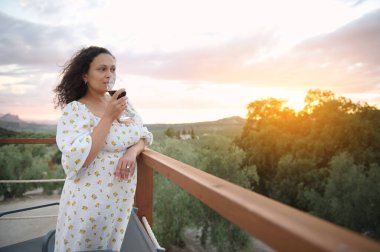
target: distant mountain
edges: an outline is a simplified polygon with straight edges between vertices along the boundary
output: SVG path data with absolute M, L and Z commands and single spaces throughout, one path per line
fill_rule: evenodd
M 4 115 L 3 114 L 0 118 L 0 121 L 9 122 L 22 122 L 17 115 L 13 115 L 9 113 L 8 113 Z
M 51 133 L 55 132 L 56 128 L 56 125 L 39 124 L 35 123 L 31 123 L 21 120 L 17 115 L 13 115 L 8 113 L 0 117 L 0 126 L 1 128 L 13 131 L 20 132 L 44 133 Z
M 228 128 L 235 129 L 239 129 L 243 127 L 245 123 L 246 119 L 238 116 L 233 116 L 213 121 L 209 121 L 189 123 L 163 124 L 147 124 L 149 129 L 158 130 L 167 129 L 165 128 L 172 127 L 178 129 L 189 128 L 200 129 L 199 126 L 203 129 L 208 129 L 205 131 L 214 131 Z M 45 133 L 51 134 L 55 134 L 56 128 L 56 124 L 52 124 L 51 122 L 45 122 L 33 123 L 22 120 L 16 115 L 7 114 L 0 116 L 0 128 L 18 132 Z M 2 133 L 0 132 L 0 138 Z
M 235 137 L 239 136 L 245 124 L 246 119 L 236 116 L 230 117 L 221 119 L 213 121 L 209 121 L 189 123 L 165 124 L 147 124 L 148 129 L 152 132 L 155 138 L 159 137 L 161 133 L 170 128 L 176 131 L 181 131 L 181 133 L 184 129 L 187 133 L 190 130 L 194 130 L 196 135 L 199 136 L 211 135 L 215 135 L 219 134 L 224 136 Z
M 238 116 L 234 116 L 226 118 L 225 118 L 215 121 L 216 123 L 227 124 L 245 124 L 246 120 L 246 119 L 243 118 Z
M 229 117 L 216 120 L 212 121 L 195 122 L 185 123 L 173 123 L 167 124 L 163 123 L 149 124 L 146 125 L 150 126 L 176 126 L 187 125 L 185 126 L 197 125 L 202 124 L 200 125 L 207 124 L 231 124 L 244 125 L 246 120 L 246 119 L 243 118 L 239 116 L 231 116 L 233 117 Z

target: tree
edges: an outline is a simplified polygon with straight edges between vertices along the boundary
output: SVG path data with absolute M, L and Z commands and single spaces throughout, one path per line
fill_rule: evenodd
M 174 138 L 176 135 L 176 133 L 174 129 L 170 127 L 165 130 L 165 135 L 169 137 L 170 138 Z
M 35 179 L 41 179 L 47 177 L 50 173 L 48 163 L 51 159 L 54 153 L 53 148 L 55 147 L 49 147 L 45 145 L 4 145 L 0 147 L 0 167 L 2 167 L 0 175 L 0 179 L 8 180 Z M 36 188 L 42 185 L 34 184 L 10 184 L 6 185 L 2 184 L 0 188 L 0 194 L 7 198 L 18 197 L 22 196 L 25 191 Z M 57 173 L 58 176 L 63 176 L 63 173 Z M 51 188 L 59 187 L 62 185 L 56 185 Z
M 191 134 L 191 138 L 194 139 L 196 139 L 196 136 L 194 131 L 192 127 L 190 134 Z
M 244 157 L 242 150 L 230 142 L 232 141 L 224 137 L 219 136 L 217 137 L 213 137 L 205 138 L 197 144 L 200 146 L 196 149 L 200 160 L 199 167 L 203 170 L 209 173 L 238 185 L 248 188 L 250 187 L 249 179 L 258 181 L 258 178 L 255 167 L 246 167 L 240 168 Z M 207 239 L 211 238 L 212 243 L 217 247 L 218 251 L 242 251 L 249 246 L 249 237 L 237 227 L 203 204 L 201 204 L 203 210 L 196 216 L 198 219 L 198 226 L 201 226 L 201 241 L 204 246 Z
M 315 191 L 308 192 L 306 196 L 310 202 L 312 213 L 333 222 L 374 238 L 380 239 L 380 187 L 378 186 L 380 179 L 380 166 L 377 164 L 373 164 L 368 167 L 355 164 L 353 157 L 349 154 L 345 152 L 334 157 L 330 163 L 330 175 L 327 181 L 327 184 L 322 194 Z
M 219 251 L 243 251 L 249 247 L 249 237 L 242 231 L 196 199 L 191 196 L 165 178 L 159 176 L 155 176 L 154 205 L 154 230 L 158 239 L 164 246 L 168 247 L 172 244 L 183 246 L 183 236 L 185 228 L 191 227 L 197 230 L 201 230 L 201 240 L 204 245 L 206 240 L 210 240 L 213 246 L 217 247 Z M 254 180 L 258 178 L 254 167 L 247 167 L 241 168 L 241 164 L 243 159 L 243 152 L 228 139 L 222 136 L 205 138 L 200 141 L 182 141 L 175 139 L 168 139 L 155 145 L 155 150 L 176 159 L 234 183 L 249 188 L 248 179 Z
M 355 103 L 344 97 L 338 97 L 330 91 L 310 90 L 305 98 L 306 106 L 299 114 L 285 107 L 281 100 L 269 99 L 252 102 L 248 107 L 248 119 L 241 135 L 236 141 L 237 145 L 244 150 L 245 156 L 242 166 L 255 166 L 260 179 L 254 190 L 305 211 L 310 211 L 329 220 L 362 233 L 367 233 L 374 237 L 379 237 L 379 231 L 373 224 L 379 226 L 376 220 L 380 219 L 374 206 L 378 207 L 377 201 L 373 198 L 372 193 L 374 187 L 373 181 L 369 174 L 380 173 L 380 110 L 367 104 Z M 360 211 L 355 202 L 362 202 Z M 364 212 L 367 217 L 357 215 Z M 343 209 L 344 213 L 340 211 L 333 209 Z M 339 176 L 343 171 L 345 176 Z

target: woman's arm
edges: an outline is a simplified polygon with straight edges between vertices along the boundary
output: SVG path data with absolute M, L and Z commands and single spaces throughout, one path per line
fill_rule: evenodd
M 145 149 L 145 141 L 141 138 L 136 144 L 127 149 L 124 155 L 119 160 L 116 168 L 114 172 L 115 177 L 117 177 L 121 179 L 127 179 L 133 175 L 135 171 L 136 165 L 136 159 L 139 154 Z
M 91 132 L 92 144 L 91 149 L 84 163 L 84 167 L 87 167 L 95 158 L 103 146 L 113 121 L 119 118 L 120 115 L 123 111 L 125 107 L 126 103 L 126 99 L 117 99 L 118 95 L 124 91 L 124 89 L 120 89 L 113 95 L 111 100 L 107 106 L 103 116 L 97 126 L 94 128 L 92 134 Z
M 103 117 L 98 124 L 93 130 L 92 135 L 91 133 L 92 143 L 91 149 L 85 161 L 83 166 L 86 167 L 93 161 L 103 146 L 107 136 L 109 132 L 109 130 L 112 124 L 112 119 L 107 117 Z

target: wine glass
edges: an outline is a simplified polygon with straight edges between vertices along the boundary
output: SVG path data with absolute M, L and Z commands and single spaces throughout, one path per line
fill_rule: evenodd
M 129 109 L 129 104 L 127 104 L 127 106 L 125 110 L 123 112 L 119 119 L 119 121 L 124 123 L 129 121 L 134 117 L 134 113 Z M 118 90 L 113 90 L 113 87 L 115 83 L 115 80 L 111 79 L 110 78 L 107 84 L 107 92 L 112 96 Z M 126 95 L 126 91 L 123 91 L 118 97 L 117 99 L 119 99 L 125 96 L 128 99 Z

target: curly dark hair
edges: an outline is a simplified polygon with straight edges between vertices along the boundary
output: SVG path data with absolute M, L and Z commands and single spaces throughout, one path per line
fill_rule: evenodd
M 96 56 L 103 53 L 108 54 L 115 58 L 107 49 L 101 47 L 91 46 L 87 48 L 83 48 L 75 53 L 69 61 L 65 64 L 61 74 L 62 78 L 59 84 L 54 90 L 56 94 L 54 101 L 55 105 L 55 108 L 59 107 L 63 108 L 67 104 L 84 96 L 87 90 L 87 86 L 83 79 L 83 75 L 87 73 L 89 69 L 91 63 Z

